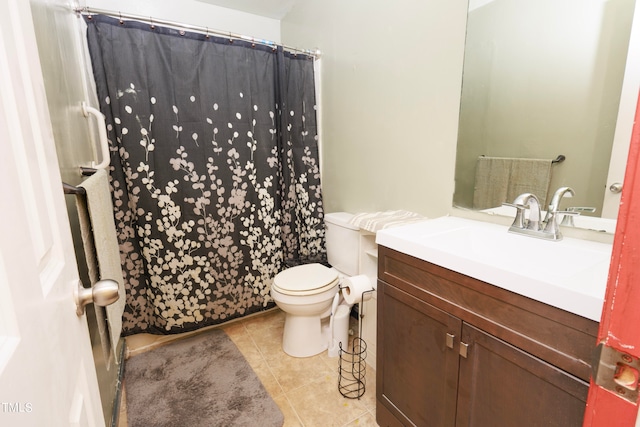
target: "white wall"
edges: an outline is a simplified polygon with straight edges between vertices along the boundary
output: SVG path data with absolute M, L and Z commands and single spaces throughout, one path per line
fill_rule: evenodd
M 282 37 L 285 44 L 310 48 L 318 47 L 322 52 L 321 93 L 322 100 L 323 184 L 325 210 L 358 212 L 394 209 L 407 209 L 433 217 L 445 214 L 451 209 L 454 186 L 454 171 L 467 5 L 467 0 L 403 0 L 392 2 L 380 0 L 323 1 L 301 0 L 282 21 Z
M 212 29 L 244 35 L 280 43 L 280 21 L 192 0 L 81 0 L 80 2 L 83 6 L 143 16 L 150 16 L 156 19 L 162 19 L 197 26 L 208 27 Z

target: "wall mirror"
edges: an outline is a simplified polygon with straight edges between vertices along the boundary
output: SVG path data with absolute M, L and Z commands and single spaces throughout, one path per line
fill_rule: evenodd
M 612 147 L 617 125 L 635 4 L 635 0 L 470 0 L 467 26 L 455 178 L 454 207 L 474 210 L 474 189 L 476 185 L 476 164 L 480 156 L 526 159 L 556 159 L 560 154 L 565 156 L 564 162 L 552 164 L 548 199 L 556 188 L 568 185 L 575 190 L 576 196 L 562 206 L 594 207 L 596 212 L 581 214 L 600 216 L 605 195 Z M 627 157 L 619 167 L 624 172 Z M 633 95 L 637 100 L 637 85 Z

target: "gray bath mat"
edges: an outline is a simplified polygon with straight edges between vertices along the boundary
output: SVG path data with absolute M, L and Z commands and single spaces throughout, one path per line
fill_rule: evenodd
M 247 362 L 235 345 L 221 329 L 214 330 L 168 344 L 125 360 L 125 385 L 128 427 L 186 426 L 282 426 L 284 421 L 283 415 Z

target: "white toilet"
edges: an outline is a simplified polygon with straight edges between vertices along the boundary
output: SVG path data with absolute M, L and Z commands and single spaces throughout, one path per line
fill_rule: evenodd
M 339 290 L 340 277 L 358 275 L 359 240 L 359 229 L 348 222 L 354 215 L 344 212 L 325 214 L 327 258 L 333 269 L 317 263 L 292 267 L 276 274 L 271 287 L 271 295 L 276 304 L 286 313 L 283 338 L 283 350 L 288 354 L 295 357 L 309 357 L 327 350 L 331 336 L 328 324 L 332 303 Z

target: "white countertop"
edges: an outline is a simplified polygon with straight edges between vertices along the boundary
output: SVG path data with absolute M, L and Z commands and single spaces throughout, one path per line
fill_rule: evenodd
M 506 226 L 462 218 L 448 216 L 378 231 L 376 238 L 376 243 L 519 294 L 596 321 L 600 321 L 611 255 L 612 244 L 603 243 L 566 237 L 560 241 L 550 241 L 508 232 Z

